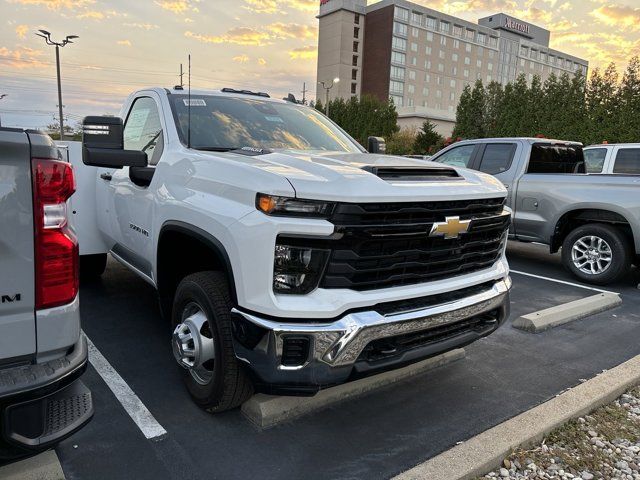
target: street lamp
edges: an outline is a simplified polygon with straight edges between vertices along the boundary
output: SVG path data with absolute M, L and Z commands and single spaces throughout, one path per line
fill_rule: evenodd
M 70 43 L 75 43 L 71 41 L 80 37 L 73 35 L 66 36 L 64 40 L 56 42 L 51 39 L 51 33 L 45 30 L 39 30 L 39 33 L 35 34 L 45 39 L 47 45 L 55 46 L 57 74 L 58 96 L 59 116 L 60 136 L 60 140 L 64 140 L 63 114 L 63 110 L 61 86 L 60 61 L 59 49 Z
M 325 113 L 328 118 L 329 114 L 329 92 L 335 85 L 336 84 L 340 82 L 340 78 L 337 77 L 333 79 L 333 80 L 330 84 L 327 82 L 323 82 L 325 81 L 318 82 L 326 92 L 326 98 Z

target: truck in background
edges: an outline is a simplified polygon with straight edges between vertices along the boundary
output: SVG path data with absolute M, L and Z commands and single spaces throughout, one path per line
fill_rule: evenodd
M 91 393 L 80 379 L 87 365 L 87 343 L 81 331 L 78 294 L 78 245 L 68 217 L 68 202 L 75 189 L 73 169 L 59 157 L 58 150 L 48 136 L 38 132 L 0 127 L 0 263 L 0 464 L 45 450 L 71 435 L 89 421 L 93 414 Z
M 173 351 L 193 400 L 211 413 L 236 408 L 255 391 L 311 396 L 320 389 L 407 364 L 471 343 L 494 332 L 508 318 L 510 281 L 505 251 L 510 212 L 504 206 L 507 191 L 493 177 L 471 171 L 367 152 L 346 133 L 314 109 L 258 93 L 228 89 L 187 93 L 180 89 L 151 88 L 133 93 L 123 106 L 120 117 L 86 117 L 82 153 L 69 150 L 80 181 L 74 207 L 80 216 L 78 232 L 83 253 L 106 256 L 107 252 L 158 290 L 162 313 L 171 325 Z M 104 271 L 104 261 L 95 261 L 95 275 Z
M 529 242 L 539 242 L 549 245 L 552 254 L 561 249 L 563 265 L 580 280 L 599 285 L 607 285 L 624 277 L 633 265 L 640 261 L 640 175 L 587 175 L 582 145 L 578 143 L 536 138 L 498 138 L 473 140 L 458 142 L 437 154 L 432 160 L 442 164 L 475 169 L 493 175 L 501 181 L 508 190 L 507 204 L 513 210 L 513 222 L 508 233 L 511 239 Z M 617 166 L 630 174 L 631 162 L 627 158 L 636 158 L 640 150 L 617 146 L 590 147 L 587 158 L 595 158 L 598 150 L 606 150 L 602 165 L 610 168 L 613 173 L 620 173 L 612 165 L 612 158 L 618 151 L 624 160 Z M 591 164 L 596 165 L 597 161 L 592 159 Z

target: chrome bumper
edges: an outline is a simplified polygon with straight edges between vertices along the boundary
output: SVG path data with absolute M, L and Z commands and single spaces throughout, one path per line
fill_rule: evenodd
M 373 341 L 436 328 L 498 310 L 502 312 L 497 320 L 496 328 L 503 322 L 508 310 L 508 296 L 512 281 L 507 277 L 480 293 L 420 309 L 385 315 L 373 310 L 350 313 L 330 323 L 297 323 L 267 319 L 236 309 L 232 311 L 235 318 L 240 318 L 266 332 L 259 342 L 251 349 L 236 340 L 236 354 L 240 360 L 248 364 L 257 376 L 267 383 L 294 383 L 320 385 L 340 383 L 346 380 L 365 347 Z M 306 362 L 295 366 L 284 366 L 281 361 L 285 339 L 291 335 L 311 338 L 310 351 Z M 461 341 L 467 344 L 478 338 Z

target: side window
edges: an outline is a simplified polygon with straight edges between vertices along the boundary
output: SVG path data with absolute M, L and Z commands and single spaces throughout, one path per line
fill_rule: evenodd
M 595 148 L 591 149 L 584 150 L 584 154 L 587 172 L 588 173 L 602 173 L 607 152 L 607 148 Z
M 534 174 L 584 174 L 586 171 L 583 151 L 581 147 L 577 146 L 562 144 L 547 144 L 541 143 L 532 145 L 532 148 L 527 173 Z
M 488 144 L 485 149 L 480 165 L 479 170 L 485 173 L 495 175 L 506 171 L 510 168 L 516 148 L 516 144 L 508 143 L 503 144 Z
M 458 167 L 468 167 L 471 161 L 475 149 L 475 145 L 466 145 L 464 146 L 460 146 L 452 149 L 438 157 L 435 161 L 445 164 Z
M 155 102 L 152 98 L 146 97 L 142 97 L 135 100 L 127 117 L 124 129 L 124 148 L 130 150 L 138 150 L 146 152 L 149 160 L 149 165 L 156 165 L 160 158 L 163 148 L 163 136 L 159 113 Z
M 640 149 L 636 148 L 623 148 L 618 151 L 615 162 L 613 173 L 626 174 L 640 174 Z

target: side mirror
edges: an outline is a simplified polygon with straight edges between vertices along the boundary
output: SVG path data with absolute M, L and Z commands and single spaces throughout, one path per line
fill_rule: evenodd
M 83 163 L 90 166 L 110 168 L 135 167 L 146 167 L 148 162 L 146 153 L 138 150 L 124 150 L 124 144 L 123 133 L 124 129 L 122 119 L 114 117 L 87 116 L 83 121 Z
M 368 139 L 368 152 L 374 154 L 386 154 L 386 143 L 384 138 L 380 137 L 376 137 L 370 136 Z

